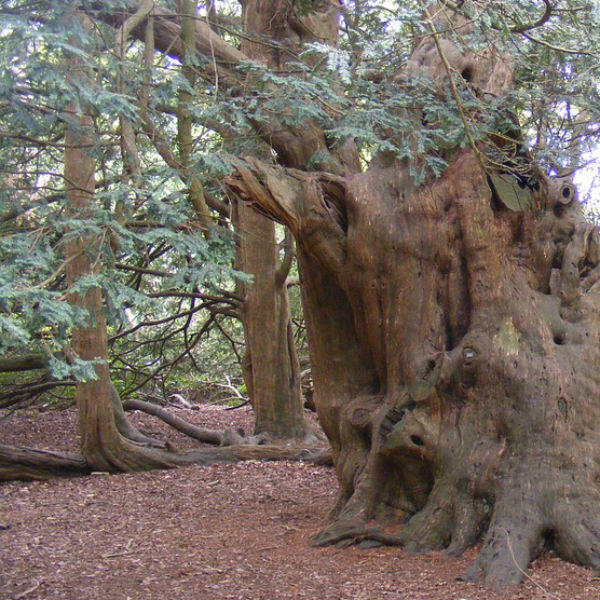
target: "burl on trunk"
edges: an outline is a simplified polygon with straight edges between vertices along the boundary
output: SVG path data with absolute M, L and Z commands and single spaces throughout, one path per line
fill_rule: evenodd
M 537 174 L 530 202 L 516 211 L 501 182 L 510 179 L 484 167 L 482 147 L 456 151 L 444 176 L 416 187 L 405 163 L 378 161 L 366 172 L 346 177 L 267 166 L 251 159 L 238 164 L 229 184 L 238 194 L 289 227 L 297 241 L 319 418 L 332 444 L 340 489 L 333 523 L 314 540 L 319 544 L 356 542 L 401 544 L 416 552 L 445 547 L 459 554 L 483 536 L 483 548 L 467 576 L 483 576 L 495 588 L 518 582 L 531 559 L 548 543 L 565 559 L 600 568 L 600 283 L 598 231 L 585 220 L 572 183 Z M 430 38 L 418 46 L 408 68 L 428 68 L 442 86 L 441 69 L 449 66 L 460 73 L 465 64 L 478 90 L 492 90 L 509 84 L 510 76 L 492 54 L 476 60 L 448 48 L 443 61 L 444 47 L 432 48 Z M 407 522 L 398 535 L 383 533 L 373 522 Z

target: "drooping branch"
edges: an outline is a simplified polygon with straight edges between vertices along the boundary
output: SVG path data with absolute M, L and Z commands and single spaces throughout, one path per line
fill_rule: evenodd
M 545 7 L 544 13 L 535 21 L 531 23 L 520 25 L 515 26 L 510 28 L 510 31 L 514 33 L 524 33 L 538 28 L 542 26 L 548 22 L 552 16 L 554 12 L 554 8 L 553 3 L 549 0 L 543 0 Z
M 60 380 L 48 380 L 46 376 L 41 378 L 27 383 L 12 387 L 7 391 L 0 394 L 0 408 L 19 407 L 34 399 L 42 394 L 54 389 L 59 388 L 74 386 L 76 382 L 70 379 Z
M 40 354 L 29 354 L 25 355 L 0 359 L 0 372 L 16 372 L 43 369 L 47 369 L 48 358 L 46 355 Z
M 508 27 L 508 30 L 513 33 L 520 34 L 524 34 L 530 31 L 541 27 L 547 23 L 556 12 L 556 8 L 551 0 L 543 0 L 544 6 L 544 12 L 539 18 L 532 22 L 528 23 L 515 25 Z M 464 9 L 464 0 L 454 2 L 451 0 L 439 0 L 439 4 L 448 9 L 458 14 L 466 16 L 466 13 Z M 502 30 L 499 26 L 493 23 L 491 27 L 497 30 Z M 474 4 L 486 4 L 478 1 Z

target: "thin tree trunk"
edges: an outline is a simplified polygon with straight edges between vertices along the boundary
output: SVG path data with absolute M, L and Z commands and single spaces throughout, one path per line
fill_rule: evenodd
M 285 281 L 290 266 L 287 254 L 281 263 L 274 223 L 245 204 L 239 204 L 235 210 L 234 223 L 239 237 L 238 246 L 238 268 L 253 276 L 252 283 L 245 285 L 245 296 L 242 314 L 246 343 L 246 354 L 243 371 L 249 396 L 255 413 L 255 433 L 268 433 L 277 438 L 294 438 L 303 436 L 308 431 L 304 418 L 299 374 L 300 368 L 293 338 L 289 334 L 291 327 L 287 289 Z M 258 36 L 268 36 L 273 33 L 270 28 L 277 22 L 277 12 L 283 8 L 283 4 L 276 2 L 258 3 L 253 1 L 244 3 L 244 22 L 246 33 Z M 265 45 L 244 41 L 241 48 L 249 57 L 263 62 L 270 67 L 277 67 L 271 54 L 265 51 Z
M 190 109 L 194 99 L 192 93 L 184 86 L 179 91 L 179 99 L 177 121 L 178 133 L 177 137 L 181 168 L 182 173 L 187 183 L 190 202 L 199 217 L 202 228 L 207 232 L 213 224 L 211 215 L 206 200 L 204 189 L 201 181 L 192 169 L 191 160 L 193 152 L 193 137 L 192 133 L 193 117 Z M 196 0 L 179 0 L 179 11 L 181 15 L 181 41 L 183 53 L 182 73 L 189 87 L 193 89 L 196 81 L 194 62 L 195 58 L 195 36 L 197 5 Z
M 94 362 L 95 379 L 77 383 L 75 396 L 78 412 L 82 455 L 92 469 L 111 471 L 116 470 L 132 470 L 157 466 L 169 466 L 169 461 L 163 456 L 153 456 L 151 451 L 133 444 L 122 436 L 116 424 L 112 399 L 114 391 L 110 378 L 108 363 L 107 327 L 104 312 L 102 288 L 97 285 L 92 285 L 82 292 L 70 292 L 68 298 L 69 303 L 78 309 L 83 309 L 88 315 L 88 325 L 73 328 L 72 349 L 79 358 Z M 93 217 L 95 181 L 94 177 L 95 161 L 93 154 L 95 137 L 93 120 L 86 106 L 72 102 L 67 108 L 64 172 L 67 189 L 67 199 L 71 216 L 84 222 Z M 81 280 L 97 273 L 102 260 L 101 239 L 95 235 L 72 231 L 66 247 L 67 266 L 66 271 L 68 288 L 81 284 Z M 73 56 L 70 60 L 70 75 L 72 79 L 86 80 L 88 75 L 79 57 Z M 89 28 L 90 24 L 85 16 L 79 15 L 72 16 Z
M 255 434 L 268 433 L 277 438 L 293 438 L 303 436 L 307 431 L 304 419 L 300 386 L 299 365 L 293 339 L 288 334 L 291 325 L 285 275 L 281 268 L 274 224 L 249 206 L 240 204 L 235 207 L 235 224 L 239 236 L 239 263 L 242 270 L 253 275 L 253 282 L 246 285 L 242 315 L 246 344 L 246 355 L 244 361 L 244 374 L 248 392 L 255 414 Z

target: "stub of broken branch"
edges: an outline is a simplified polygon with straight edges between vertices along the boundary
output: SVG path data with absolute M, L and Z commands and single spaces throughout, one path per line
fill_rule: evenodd
M 227 185 L 243 200 L 249 202 L 269 217 L 289 227 L 294 234 L 298 232 L 298 208 L 297 204 L 300 188 L 298 182 L 288 176 L 283 168 L 267 165 L 249 156 L 243 161 L 235 161 L 235 172 L 226 181 Z

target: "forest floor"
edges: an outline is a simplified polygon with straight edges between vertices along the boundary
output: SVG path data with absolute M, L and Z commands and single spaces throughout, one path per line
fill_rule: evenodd
M 80 478 L 0 484 L 0 600 L 75 600 L 285 600 L 495 600 L 502 599 L 541 600 L 600 600 L 600 577 L 589 570 L 565 563 L 548 552 L 530 567 L 525 583 L 518 590 L 498 597 L 478 585 L 456 581 L 476 554 L 476 548 L 457 560 L 437 551 L 421 556 L 407 554 L 399 548 L 362 549 L 312 548 L 308 538 L 325 525 L 336 494 L 336 482 L 332 468 L 289 462 L 266 463 L 254 462 L 190 467 L 178 470 L 119 475 L 98 474 Z M 76 442 L 76 415 L 72 411 L 20 412 L 0 421 L 0 439 L 3 443 L 36 446 L 47 449 L 72 450 Z M 251 411 L 246 408 L 226 412 L 222 407 L 201 405 L 199 410 L 176 410 L 178 415 L 196 424 L 217 428 L 241 426 L 251 430 Z M 195 444 L 151 417 L 135 412 L 132 420 L 146 432 L 161 438 L 167 435 L 181 449 Z

